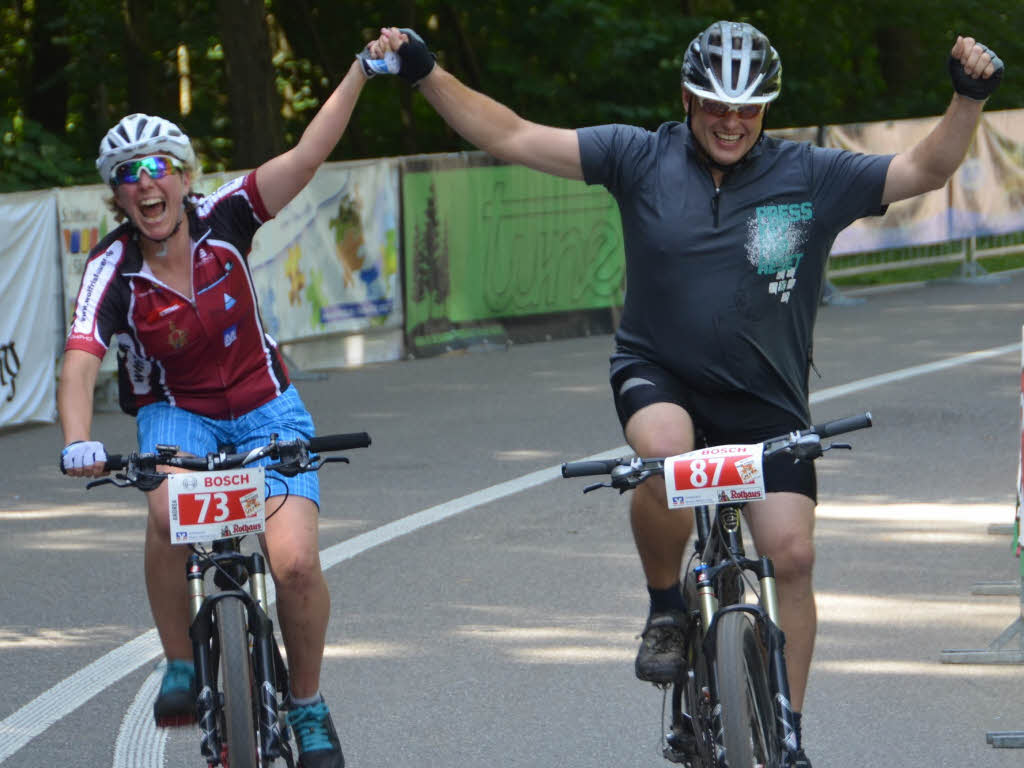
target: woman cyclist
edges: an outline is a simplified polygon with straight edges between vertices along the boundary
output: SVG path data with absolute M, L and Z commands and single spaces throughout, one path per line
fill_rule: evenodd
M 65 442 L 60 461 L 63 472 L 80 477 L 104 474 L 105 448 L 90 436 L 94 388 L 101 361 L 112 339 L 116 338 L 121 408 L 136 418 L 140 452 L 152 452 L 158 444 L 179 446 L 182 452 L 202 456 L 227 443 L 239 451 L 267 443 L 272 432 L 284 439 L 314 436 L 314 427 L 274 342 L 263 328 L 247 259 L 256 232 L 302 190 L 342 137 L 366 79 L 374 73 L 361 54 L 292 148 L 203 198 L 191 190 L 199 168 L 190 140 L 174 123 L 160 117 L 132 113 L 118 122 L 102 139 L 96 169 L 112 191 L 111 205 L 122 223 L 90 252 L 66 345 L 58 393 L 58 405 Z M 345 764 L 336 730 L 318 686 L 330 606 L 328 588 L 319 563 L 318 530 L 319 487 L 316 472 L 287 477 L 271 472 L 268 476 L 270 515 L 263 543 L 277 591 L 278 616 L 291 672 L 289 721 L 296 733 L 303 768 L 340 768 Z M 188 548 L 170 545 L 167 492 L 163 484 L 145 491 L 149 510 L 145 541 L 145 574 L 150 606 L 168 663 L 153 711 L 158 726 L 178 725 L 193 721 L 195 699 L 185 569 Z

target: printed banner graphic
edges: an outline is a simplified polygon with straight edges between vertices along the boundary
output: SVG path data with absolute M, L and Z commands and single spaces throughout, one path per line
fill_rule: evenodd
M 270 334 L 279 341 L 288 342 L 331 333 L 364 331 L 374 328 L 401 328 L 402 320 L 398 265 L 398 164 L 392 160 L 361 164 L 331 164 L 321 167 L 311 183 L 273 220 L 264 225 L 257 234 L 250 260 L 264 321 Z

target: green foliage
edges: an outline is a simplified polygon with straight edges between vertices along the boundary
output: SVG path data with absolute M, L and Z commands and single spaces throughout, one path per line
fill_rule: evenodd
M 703 28 L 720 17 L 750 21 L 769 35 L 784 61 L 783 95 L 771 108 L 770 124 L 775 127 L 861 122 L 942 114 L 952 95 L 945 60 L 957 34 L 970 34 L 993 48 L 1007 64 L 1007 76 L 987 109 L 1024 107 L 1024 38 L 1018 33 L 1021 4 L 973 0 L 851 0 L 842 3 L 777 0 L 770 4 L 752 0 L 488 0 L 306 0 L 264 0 L 287 145 L 292 146 L 348 68 L 355 52 L 376 36 L 382 25 L 412 26 L 426 38 L 443 66 L 472 87 L 502 101 L 530 120 L 565 128 L 619 121 L 653 128 L 663 121 L 685 119 L 680 100 L 679 70 L 686 44 Z M 233 169 L 234 140 L 225 67 L 246 65 L 225 60 L 214 0 L 25 0 L 0 7 L 0 94 L 11 140 L 2 144 L 4 189 L 77 182 L 91 165 L 101 136 L 124 114 L 141 110 L 174 119 L 190 134 L 207 171 Z M 467 149 L 421 97 L 396 78 L 379 78 L 366 86 L 352 121 L 332 160 Z M 179 50 L 187 52 L 190 110 L 183 115 L 178 97 L 185 78 L 179 68 Z M 255 122 L 236 130 L 268 130 Z M 24 115 L 23 128 L 17 129 L 11 116 Z
M 0 193 L 12 192 L 21 190 L 98 183 L 95 166 L 79 157 L 68 143 L 44 130 L 39 124 L 16 115 L 0 119 Z

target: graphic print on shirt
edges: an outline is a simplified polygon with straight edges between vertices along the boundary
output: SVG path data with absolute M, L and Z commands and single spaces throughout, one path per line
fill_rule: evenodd
M 813 217 L 813 207 L 811 201 L 801 203 L 758 206 L 753 217 L 748 220 L 748 233 L 746 247 L 748 260 L 760 275 L 770 275 L 774 277 L 768 284 L 769 294 L 779 297 L 780 303 L 788 303 L 791 292 L 796 284 L 797 272 L 808 236 L 809 223 Z

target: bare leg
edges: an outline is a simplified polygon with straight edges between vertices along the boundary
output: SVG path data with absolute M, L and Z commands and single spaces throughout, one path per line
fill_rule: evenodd
M 663 482 L 656 478 L 643 483 L 633 492 L 631 500 L 631 521 L 633 533 L 648 585 L 657 589 L 667 589 L 679 580 L 684 551 L 693 526 L 692 517 L 687 510 L 669 510 Z M 693 422 L 685 410 L 671 403 L 656 403 L 638 410 L 626 425 L 625 435 L 630 445 L 639 456 L 646 458 L 676 455 L 694 449 Z
M 299 699 L 315 696 L 319 689 L 320 671 L 330 610 L 330 598 L 326 581 L 320 566 L 318 544 L 318 509 L 312 501 L 301 497 L 291 497 L 268 521 L 264 547 L 277 590 L 277 610 L 284 643 L 288 656 L 292 693 Z M 280 505 L 284 497 L 272 497 L 267 500 L 268 513 Z
M 817 625 L 816 605 L 813 590 L 814 545 L 813 540 L 815 504 L 811 499 L 801 494 L 785 492 L 771 494 L 763 501 L 749 504 L 747 518 L 758 553 L 770 557 L 776 569 L 781 627 L 786 637 L 785 652 L 792 706 L 798 712 L 802 710 L 813 652 Z
M 166 658 L 170 660 L 192 660 L 192 647 L 188 634 L 189 618 L 188 592 L 185 568 L 189 551 L 187 547 L 171 545 L 170 539 L 166 482 L 157 489 L 147 493 L 149 512 L 145 540 L 145 572 L 147 591 L 151 610 Z

